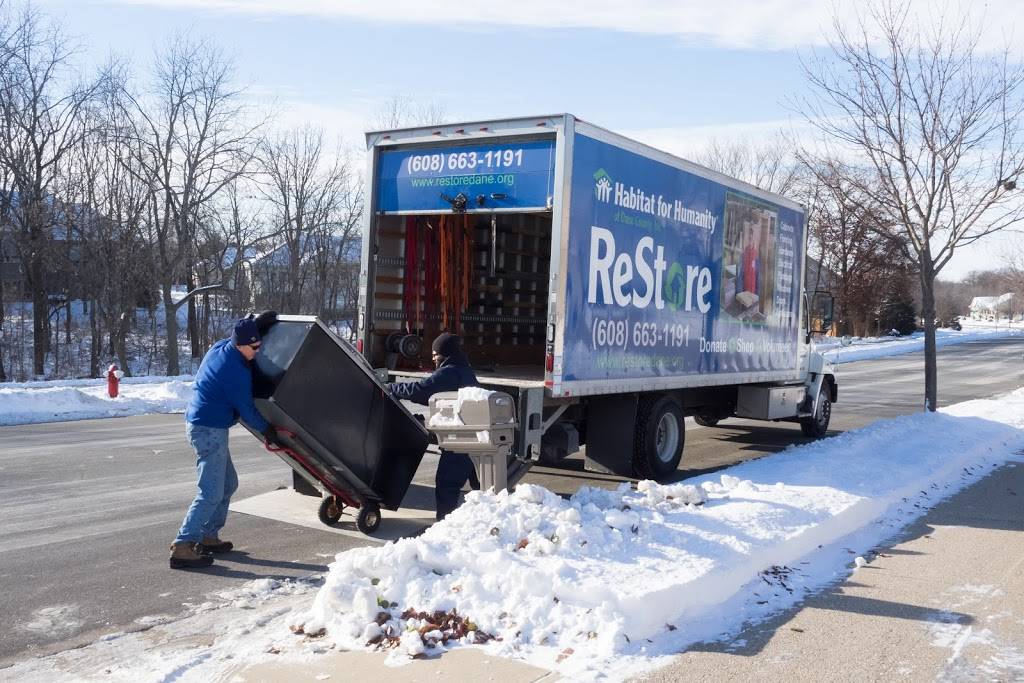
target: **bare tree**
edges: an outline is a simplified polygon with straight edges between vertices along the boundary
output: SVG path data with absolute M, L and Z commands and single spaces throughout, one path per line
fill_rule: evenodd
M 968 313 L 971 300 L 971 291 L 970 286 L 962 282 L 953 282 L 937 279 L 935 283 L 936 315 L 941 321 L 948 321 Z
M 927 28 L 920 28 L 906 3 L 884 1 L 871 6 L 854 27 L 846 28 L 836 19 L 830 54 L 813 57 L 804 67 L 814 92 L 802 105 L 806 118 L 830 140 L 829 156 L 855 155 L 865 172 L 859 190 L 885 213 L 886 219 L 904 240 L 908 254 L 914 260 L 920 281 L 925 329 L 925 410 L 937 409 L 934 279 L 958 249 L 1016 222 L 1024 210 L 1011 194 L 1024 171 L 1024 145 L 1021 137 L 1024 67 L 1007 51 L 1000 55 L 984 55 L 979 48 L 979 33 L 968 17 L 937 13 Z
M 153 286 L 152 250 L 143 237 L 143 223 L 151 196 L 148 184 L 141 180 L 145 171 L 138 166 L 138 141 L 132 136 L 133 126 L 124 108 L 124 74 L 112 65 L 110 82 L 87 112 L 89 133 L 80 143 L 64 166 L 59 194 L 80 207 L 80 264 L 76 278 L 89 305 L 89 324 L 91 336 L 90 376 L 99 376 L 102 356 L 116 356 L 121 368 L 130 375 L 126 343 L 137 305 L 152 300 Z M 110 341 L 104 345 L 104 336 Z
M 375 112 L 369 124 L 370 128 L 382 130 L 386 130 L 412 126 L 424 126 L 438 124 L 444 121 L 448 112 L 443 105 L 433 101 L 419 102 L 409 96 L 399 95 L 394 95 L 382 103 Z
M 912 267 L 904 255 L 900 241 L 893 238 L 886 216 L 860 189 L 864 181 L 855 177 L 856 171 L 835 159 L 815 160 L 803 159 L 814 184 L 814 196 L 808 203 L 808 233 L 822 266 L 835 275 L 838 333 L 864 335 L 875 331 L 878 310 L 888 279 L 902 277 Z
M 1003 256 L 1003 266 L 1000 271 L 1003 293 L 1013 293 L 1013 298 L 1007 302 L 1008 313 L 1012 318 L 1024 312 L 1024 247 L 1019 246 Z
M 191 301 L 196 294 L 223 286 L 220 282 L 190 287 L 183 297 L 175 299 L 172 287 L 179 282 L 193 283 L 194 242 L 197 219 L 203 209 L 226 185 L 247 172 L 254 156 L 255 134 L 262 125 L 260 121 L 252 122 L 242 100 L 242 92 L 232 85 L 233 62 L 207 41 L 194 41 L 178 35 L 157 56 L 148 97 L 128 96 L 136 125 L 134 135 L 140 143 L 137 161 L 151 189 L 153 205 L 150 217 L 157 254 L 157 268 L 165 314 L 167 371 L 172 376 L 180 373 L 177 310 Z
M 789 195 L 795 192 L 801 179 L 802 167 L 794 152 L 794 146 L 782 135 L 778 134 L 773 139 L 763 143 L 755 143 L 744 139 L 727 142 L 713 140 L 705 151 L 697 157 L 696 161 L 704 166 L 747 182 L 761 189 L 783 195 Z
M 13 186 L 10 170 L 0 163 L 0 265 L 0 269 L 7 264 L 12 222 L 11 205 Z M 11 24 L 5 0 L 0 0 L 0 83 L 4 80 L 10 58 Z M 9 380 L 3 356 L 9 344 L 6 333 L 6 320 L 5 273 L 0 270 L 0 383 Z
M 325 150 L 323 130 L 316 128 L 306 127 L 283 133 L 266 140 L 261 147 L 262 165 L 268 183 L 264 193 L 272 208 L 271 215 L 275 233 L 281 237 L 282 247 L 268 267 L 285 275 L 284 288 L 274 306 L 285 312 L 299 312 L 303 310 L 304 289 L 309 272 L 303 266 L 308 256 L 331 246 L 329 239 L 338 220 L 342 201 L 350 183 L 348 169 L 340 150 Z
M 356 329 L 357 289 L 361 242 L 359 230 L 364 208 L 362 183 L 351 179 L 346 171 L 345 189 L 339 199 L 335 220 L 325 223 L 317 233 L 315 239 L 316 248 L 310 260 L 314 279 L 313 283 L 317 298 L 313 303 L 319 316 L 332 324 L 343 324 L 351 330 Z
M 208 207 L 199 223 L 197 246 L 203 258 L 197 262 L 197 274 L 205 282 L 224 282 L 226 286 L 221 292 L 207 291 L 202 294 L 203 312 L 200 324 L 201 342 L 205 350 L 214 339 L 214 326 L 224 323 L 223 316 L 252 310 L 256 307 L 252 273 L 252 262 L 257 253 L 262 250 L 271 238 L 261 204 L 254 195 L 254 184 L 250 178 L 237 178 L 226 186 L 217 200 Z
M 87 132 L 82 113 L 105 81 L 104 75 L 87 83 L 75 82 L 72 72 L 73 44 L 59 25 L 45 19 L 31 7 L 26 7 L 20 14 L 6 41 L 0 74 L 0 163 L 10 174 L 17 199 L 11 212 L 18 229 L 20 250 L 33 305 L 33 372 L 38 376 L 44 372 L 48 333 L 48 289 L 46 261 L 52 246 L 53 202 L 52 187 L 61 162 Z

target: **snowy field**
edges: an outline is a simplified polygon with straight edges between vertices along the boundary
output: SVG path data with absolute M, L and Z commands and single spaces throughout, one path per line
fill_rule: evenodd
M 20 680 L 230 680 L 247 666 L 262 661 L 305 663 L 334 649 L 385 650 L 389 665 L 400 665 L 414 656 L 436 656 L 453 647 L 481 647 L 491 655 L 514 658 L 555 670 L 568 679 L 623 678 L 667 664 L 671 654 L 699 641 L 729 639 L 745 626 L 799 603 L 806 594 L 844 579 L 873 559 L 875 549 L 931 506 L 1024 452 L 1024 388 L 1009 395 L 957 404 L 934 414 L 922 413 L 885 421 L 671 486 L 646 482 L 612 491 L 584 488 L 567 500 L 536 486 L 522 485 L 512 494 L 472 493 L 463 507 L 420 537 L 339 553 L 318 591 L 310 582 L 257 580 L 230 594 L 215 594 L 189 618 L 173 623 L 173 635 L 157 648 L 153 633 L 110 634 L 91 646 L 16 666 L 4 673 Z M 199 648 L 181 643 L 211 642 Z
M 815 341 L 816 348 L 835 363 L 844 363 L 924 351 L 924 331 L 904 337 L 886 337 L 854 338 L 849 346 L 843 346 L 838 338 L 829 337 Z M 973 341 L 993 340 L 1003 338 L 1024 336 L 1024 325 L 1019 323 L 998 325 L 967 320 L 963 322 L 963 328 L 960 332 L 946 328 L 936 329 L 936 347 L 941 347 Z
M 188 376 L 173 377 L 141 377 L 121 379 L 118 398 L 113 399 L 108 396 L 106 380 L 82 379 L 0 384 L 0 425 L 12 425 L 161 413 L 184 413 L 192 394 L 192 378 Z

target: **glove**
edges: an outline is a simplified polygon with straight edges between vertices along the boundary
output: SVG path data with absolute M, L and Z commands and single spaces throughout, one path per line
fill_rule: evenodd
M 261 337 L 266 334 L 270 327 L 274 325 L 277 321 L 278 314 L 275 311 L 269 310 L 261 313 L 254 318 L 257 328 L 257 329 Z
M 262 433 L 264 440 L 267 445 L 280 448 L 284 445 L 280 439 L 276 429 L 273 425 L 269 425 Z

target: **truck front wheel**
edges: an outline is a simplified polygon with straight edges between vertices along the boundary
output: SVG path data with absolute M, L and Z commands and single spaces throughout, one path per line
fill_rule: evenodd
M 817 438 L 823 437 L 826 433 L 829 425 L 831 413 L 831 401 L 829 393 L 829 389 L 827 385 L 823 385 L 819 394 L 817 408 L 813 416 L 801 419 L 800 423 L 803 434 L 808 437 Z
M 660 480 L 675 472 L 680 462 L 685 438 L 684 423 L 681 408 L 673 396 L 662 396 L 642 397 L 639 403 L 634 435 L 633 470 L 638 478 Z

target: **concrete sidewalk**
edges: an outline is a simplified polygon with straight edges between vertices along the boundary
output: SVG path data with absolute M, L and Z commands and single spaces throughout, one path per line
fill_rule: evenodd
M 555 681 L 559 676 L 546 670 L 512 660 L 487 655 L 475 647 L 451 650 L 440 657 L 412 661 L 396 667 L 386 666 L 384 654 L 368 652 L 339 652 L 317 657 L 300 668 L 289 662 L 269 662 L 242 668 L 225 676 L 223 680 L 268 683 L 285 683 L 311 681 L 386 681 L 390 683 L 419 683 L 430 680 L 466 683 L 532 683 L 538 681 Z
M 1024 464 L 1010 464 L 939 505 L 905 531 L 900 542 L 882 551 L 841 585 L 808 598 L 801 607 L 746 630 L 729 642 L 697 644 L 681 655 L 669 666 L 643 678 L 647 682 L 784 680 L 791 681 L 852 680 L 936 681 L 1024 680 Z

